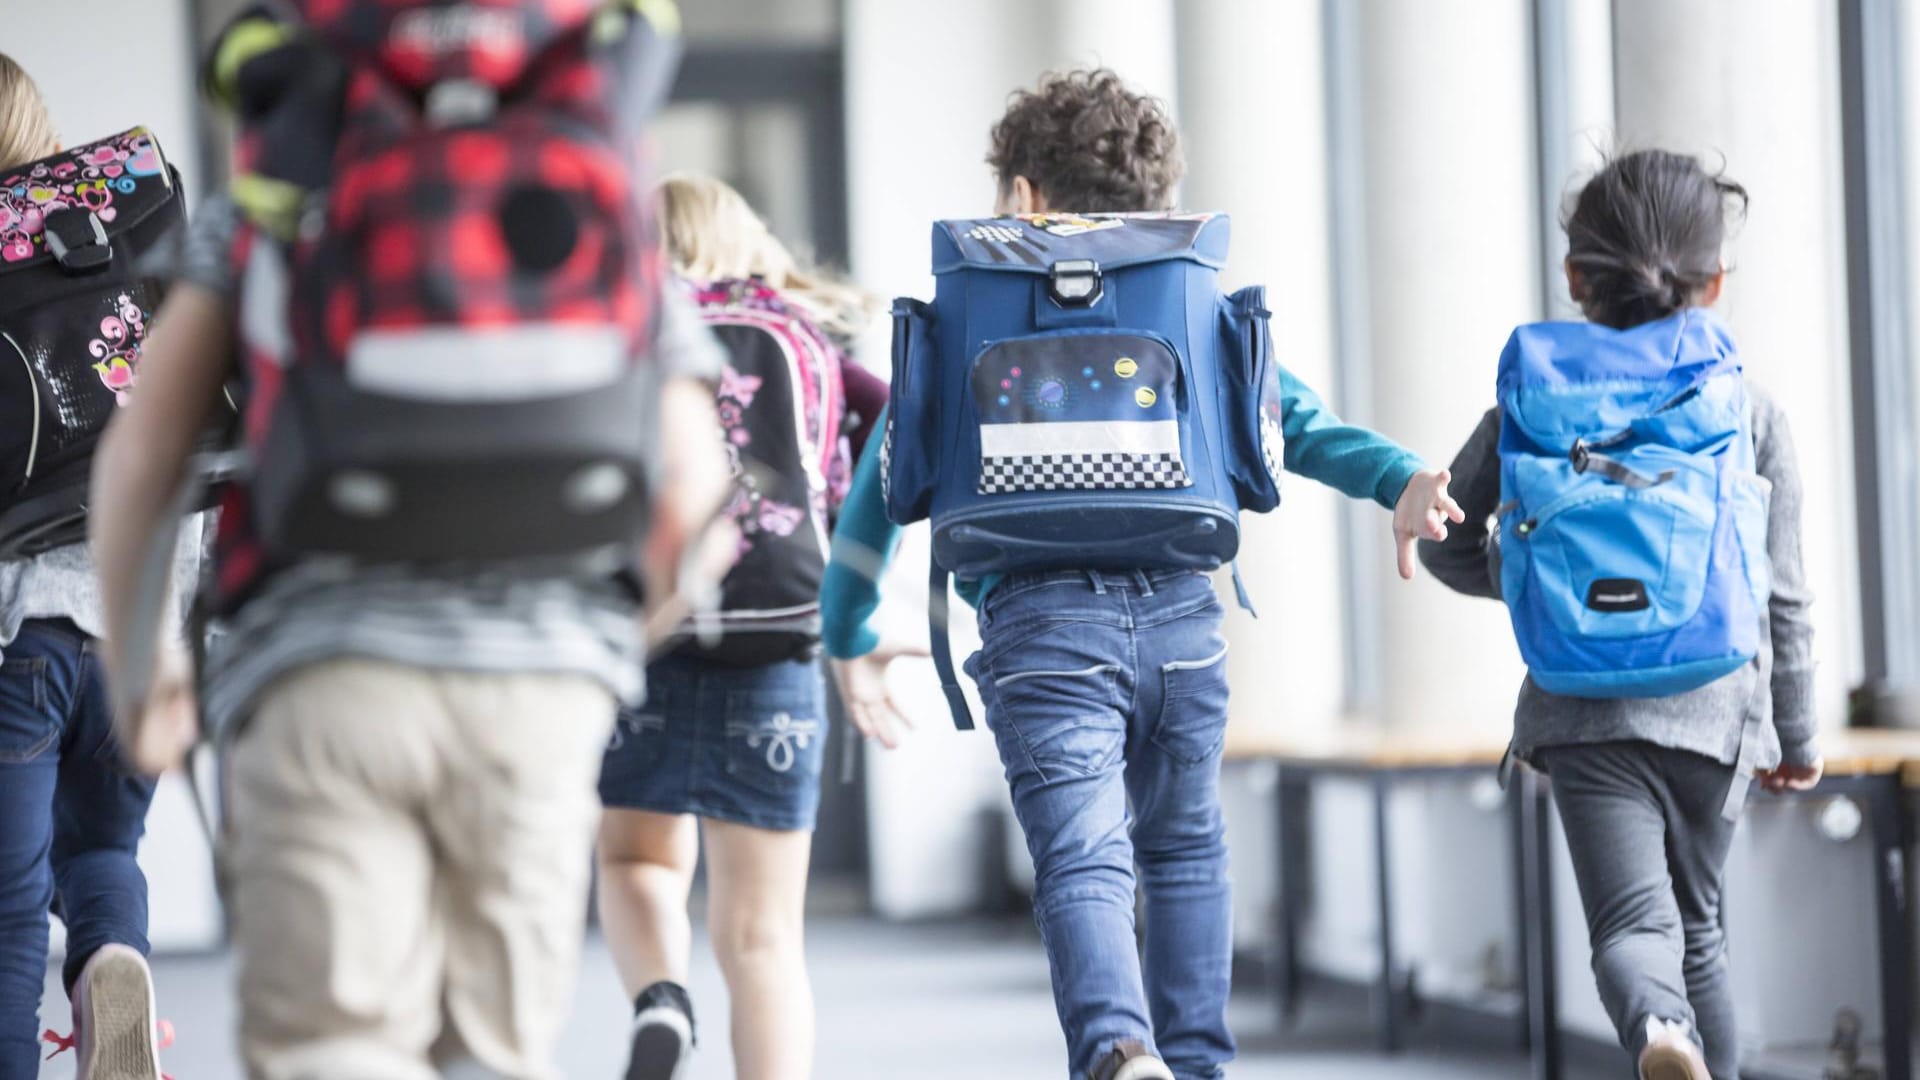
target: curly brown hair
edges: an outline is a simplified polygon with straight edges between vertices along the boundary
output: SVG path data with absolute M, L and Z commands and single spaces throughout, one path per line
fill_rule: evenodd
M 993 127 L 988 158 L 1004 191 L 1016 176 L 1024 176 L 1043 195 L 1050 209 L 1087 212 L 1153 211 L 1171 209 L 1174 191 L 1185 169 L 1178 132 L 1161 100 L 1131 91 L 1116 72 L 1103 68 L 1051 73 L 1043 77 L 1036 89 L 1015 91 L 1001 120 Z

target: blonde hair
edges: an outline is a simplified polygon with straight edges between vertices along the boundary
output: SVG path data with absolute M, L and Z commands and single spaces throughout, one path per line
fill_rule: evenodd
M 715 177 L 677 172 L 660 181 L 659 193 L 668 253 L 676 273 L 697 282 L 759 278 L 800 309 L 831 337 L 846 342 L 865 332 L 879 312 L 879 299 L 851 284 L 800 263 L 772 233 L 739 192 Z
M 4 53 L 0 53 L 0 169 L 7 169 L 51 155 L 58 150 L 58 138 L 48 110 L 36 84 L 20 65 Z

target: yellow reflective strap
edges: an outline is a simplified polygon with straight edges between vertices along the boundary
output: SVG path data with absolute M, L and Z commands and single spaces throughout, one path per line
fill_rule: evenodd
M 230 197 L 247 218 L 268 233 L 281 240 L 292 240 L 296 234 L 306 195 L 306 190 L 293 183 L 252 173 L 235 176 L 230 184 Z
M 231 105 L 239 70 L 248 62 L 288 42 L 292 37 L 292 29 L 284 23 L 264 16 L 245 20 L 233 25 L 217 44 L 213 64 L 210 90 L 224 103 Z

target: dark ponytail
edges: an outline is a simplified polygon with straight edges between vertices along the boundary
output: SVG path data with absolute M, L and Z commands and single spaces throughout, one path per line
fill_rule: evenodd
M 1586 295 L 1580 301 L 1588 319 L 1620 330 L 1664 318 L 1690 305 L 1722 269 L 1721 252 L 1729 210 L 1744 214 L 1749 199 L 1743 186 L 1707 169 L 1694 157 L 1658 150 L 1644 150 L 1611 159 L 1581 190 L 1564 224 L 1569 243 L 1568 265 L 1579 274 Z

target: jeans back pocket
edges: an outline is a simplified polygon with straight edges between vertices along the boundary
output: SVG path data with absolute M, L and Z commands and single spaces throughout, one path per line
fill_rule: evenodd
M 1200 765 L 1219 756 L 1223 749 L 1229 696 L 1229 687 L 1225 661 L 1228 651 L 1227 643 L 1216 635 L 1210 641 L 1213 650 L 1198 659 L 1170 661 L 1161 667 L 1164 693 L 1160 717 L 1151 740 L 1165 754 L 1184 765 Z
M 46 680 L 46 661 L 39 657 L 0 658 L 0 764 L 20 764 L 36 759 L 51 749 L 59 737 L 60 724 L 48 707 Z

